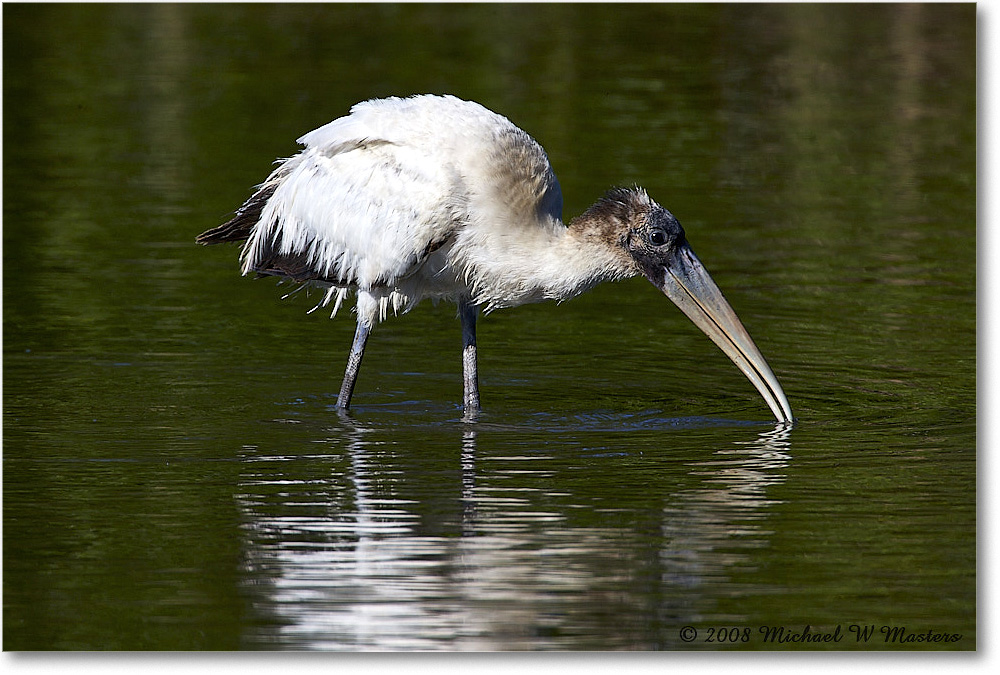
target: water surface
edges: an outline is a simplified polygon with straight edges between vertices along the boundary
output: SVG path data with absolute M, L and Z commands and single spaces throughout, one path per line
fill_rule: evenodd
M 3 372 L 4 649 L 227 649 L 420 650 L 971 649 L 976 648 L 975 10 L 973 5 L 375 6 L 4 6 Z M 775 428 L 768 409 L 734 366 L 655 289 L 642 279 L 603 287 L 570 302 L 498 311 L 479 324 L 483 417 L 475 425 L 461 421 L 460 331 L 453 306 L 426 304 L 374 332 L 349 417 L 332 410 L 353 330 L 349 313 L 330 321 L 303 296 L 279 300 L 288 287 L 238 277 L 235 247 L 196 248 L 193 236 L 225 219 L 301 135 L 368 97 L 443 91 L 482 102 L 529 131 L 546 147 L 563 187 L 568 217 L 580 212 L 610 185 L 638 182 L 673 212 L 780 378 L 799 422 L 791 429 Z M 842 640 L 807 644 L 766 640 L 768 626 L 802 634 L 806 627 Z M 901 632 L 948 636 L 949 642 L 901 642 Z

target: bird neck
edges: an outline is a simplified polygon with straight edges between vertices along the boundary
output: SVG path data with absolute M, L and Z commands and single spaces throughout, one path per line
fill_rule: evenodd
M 478 246 L 468 246 L 469 256 L 462 266 L 476 302 L 486 311 L 546 300 L 566 300 L 588 290 L 598 283 L 631 277 L 639 272 L 620 246 L 610 244 L 605 233 L 580 217 L 567 226 L 555 219 L 535 227 L 524 228 L 512 236 L 481 237 Z

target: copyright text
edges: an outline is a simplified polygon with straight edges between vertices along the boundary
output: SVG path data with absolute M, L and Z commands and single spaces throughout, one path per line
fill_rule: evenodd
M 797 627 L 764 625 L 757 627 L 707 627 L 699 629 L 693 626 L 685 626 L 679 630 L 679 638 L 686 643 L 707 643 L 728 644 L 751 643 L 776 644 L 802 644 L 843 643 L 845 647 L 851 644 L 871 644 L 875 645 L 935 643 L 942 644 L 955 643 L 962 640 L 963 634 L 933 629 L 910 630 L 906 626 L 866 624 L 851 624 L 844 626 L 839 624 L 832 628 L 818 629 L 808 625 Z

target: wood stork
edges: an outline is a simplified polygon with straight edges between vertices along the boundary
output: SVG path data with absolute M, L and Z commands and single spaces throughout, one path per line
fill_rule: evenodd
M 366 101 L 353 106 L 350 113 L 298 138 L 305 149 L 280 163 L 229 221 L 198 236 L 197 243 L 244 242 L 241 257 L 243 274 L 275 275 L 327 289 L 318 307 L 332 303 L 334 316 L 351 288 L 356 289 L 357 328 L 336 407 L 348 409 L 370 330 L 390 312 L 406 312 L 424 298 L 455 300 L 463 332 L 464 405 L 467 415 L 480 409 L 476 352 L 476 314 L 548 299 L 562 301 L 601 283 L 643 274 L 712 339 L 754 384 L 780 422 L 790 422 L 793 416 L 782 388 L 742 324 L 689 245 L 677 219 L 638 187 L 612 189 L 568 225 L 563 224 L 561 189 L 542 146 L 507 119 L 478 104 L 450 96 L 422 95 Z

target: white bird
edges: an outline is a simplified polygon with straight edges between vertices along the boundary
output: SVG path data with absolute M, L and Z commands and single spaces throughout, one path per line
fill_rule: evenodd
M 367 101 L 353 106 L 350 113 L 298 138 L 305 149 L 280 163 L 229 221 L 198 236 L 199 244 L 245 240 L 241 256 L 243 274 L 275 275 L 327 289 L 318 307 L 334 302 L 334 316 L 351 288 L 356 289 L 357 329 L 336 407 L 348 409 L 370 330 L 390 312 L 406 312 L 425 298 L 456 301 L 463 330 L 464 407 L 467 415 L 480 409 L 476 352 L 476 314 L 548 299 L 563 301 L 601 283 L 643 274 L 681 308 L 732 360 L 760 392 L 779 422 L 790 422 L 793 416 L 783 390 L 750 336 L 688 244 L 678 220 L 638 187 L 612 189 L 567 226 L 562 220 L 562 194 L 543 147 L 507 119 L 478 104 L 449 96 L 420 95 Z

